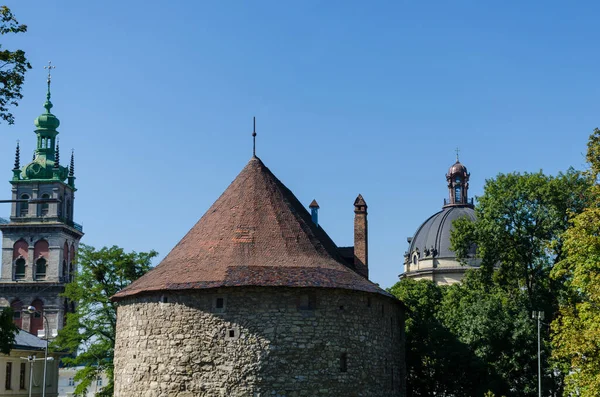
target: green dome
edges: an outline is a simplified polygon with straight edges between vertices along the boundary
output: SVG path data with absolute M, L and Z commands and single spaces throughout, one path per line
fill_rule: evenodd
M 51 130 L 55 130 L 59 127 L 60 123 L 59 119 L 49 112 L 52 107 L 52 103 L 48 100 L 44 105 L 46 112 L 36 118 L 34 122 L 35 126 L 41 129 Z

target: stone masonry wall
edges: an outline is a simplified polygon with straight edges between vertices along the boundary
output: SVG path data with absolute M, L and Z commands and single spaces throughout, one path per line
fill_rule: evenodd
M 205 396 L 209 397 L 240 396 L 265 397 L 366 396 L 397 397 L 404 396 L 404 312 L 399 302 L 381 295 L 344 290 L 297 288 L 257 288 L 239 287 L 130 298 L 119 303 L 115 352 L 115 397 L 176 397 Z

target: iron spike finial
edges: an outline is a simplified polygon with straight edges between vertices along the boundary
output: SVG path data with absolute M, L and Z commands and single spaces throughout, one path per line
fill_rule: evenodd
M 256 157 L 256 134 L 257 136 L 256 129 L 256 117 L 253 117 L 253 131 L 252 135 L 253 139 L 253 157 Z
M 459 154 L 460 150 L 458 147 L 455 149 L 456 153 L 456 161 L 459 162 Z

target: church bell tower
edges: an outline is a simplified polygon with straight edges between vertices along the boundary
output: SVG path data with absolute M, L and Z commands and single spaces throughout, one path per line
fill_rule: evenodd
M 66 167 L 60 164 L 58 135 L 59 119 L 51 113 L 52 106 L 50 89 L 51 79 L 50 71 L 54 66 L 48 65 L 48 89 L 44 106 L 45 112 L 35 119 L 36 148 L 32 160 L 21 167 L 19 143 L 16 149 L 14 167 L 12 171 L 12 203 L 10 221 L 0 224 L 3 237 L 0 276 L 0 306 L 11 306 L 14 310 L 14 321 L 22 329 L 44 338 L 53 338 L 59 329 L 63 328 L 66 315 L 74 306 L 64 298 L 59 296 L 64 290 L 66 283 L 72 281 L 75 274 L 75 258 L 79 242 L 83 235 L 82 226 L 74 222 L 74 197 L 75 191 L 74 156 L 71 152 L 70 165 Z M 39 313 L 27 314 L 21 310 L 33 305 Z M 48 336 L 44 323 L 44 315 L 48 321 Z

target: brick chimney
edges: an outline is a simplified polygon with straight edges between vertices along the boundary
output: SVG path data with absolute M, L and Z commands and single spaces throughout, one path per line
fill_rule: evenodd
M 367 205 L 361 194 L 359 194 L 354 203 L 354 210 L 355 214 L 354 223 L 354 264 L 357 272 L 366 278 L 368 278 L 368 236 L 367 213 Z

